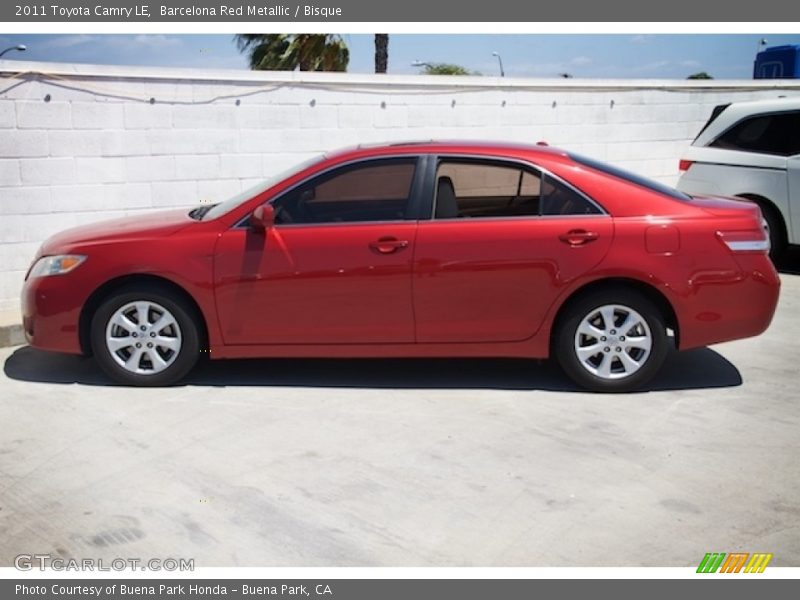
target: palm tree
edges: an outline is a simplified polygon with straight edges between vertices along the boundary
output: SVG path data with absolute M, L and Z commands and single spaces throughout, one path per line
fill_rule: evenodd
M 375 73 L 386 73 L 388 66 L 388 54 L 389 34 L 374 34 L 375 56 Z
M 334 34 L 236 34 L 235 39 L 240 52 L 248 52 L 250 67 L 254 70 L 283 70 L 318 71 L 346 71 L 349 60 L 349 50 L 341 36 Z

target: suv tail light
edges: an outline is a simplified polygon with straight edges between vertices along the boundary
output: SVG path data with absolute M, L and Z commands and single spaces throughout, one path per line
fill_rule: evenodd
M 684 159 L 680 159 L 679 162 L 679 170 L 682 171 L 687 171 L 694 163 L 695 162 L 690 160 Z
M 717 231 L 716 236 L 727 246 L 730 251 L 737 253 L 752 253 L 767 254 L 770 249 L 769 237 L 764 229 L 758 230 L 732 231 Z

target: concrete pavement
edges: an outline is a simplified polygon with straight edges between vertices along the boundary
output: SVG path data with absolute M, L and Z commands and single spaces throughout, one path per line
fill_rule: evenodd
M 0 311 L 0 348 L 24 344 L 25 340 L 23 329 L 21 323 L 20 309 L 10 310 Z
M 184 386 L 165 389 L 131 389 L 111 385 L 91 360 L 43 353 L 24 347 L 0 349 L 0 567 L 9 565 L 19 553 L 51 553 L 62 557 L 194 558 L 197 566 L 696 566 L 706 552 L 772 552 L 774 566 L 800 566 L 800 404 L 797 393 L 800 320 L 800 275 L 785 275 L 780 309 L 770 330 L 760 337 L 674 355 L 648 392 L 624 395 L 595 395 L 577 391 L 552 365 L 517 360 L 239 361 L 204 364 Z

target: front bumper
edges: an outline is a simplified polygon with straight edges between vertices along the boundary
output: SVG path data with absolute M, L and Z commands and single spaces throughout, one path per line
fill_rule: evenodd
M 87 295 L 81 292 L 83 286 L 79 285 L 79 279 L 69 273 L 64 275 L 29 278 L 25 281 L 22 290 L 21 301 L 23 328 L 28 343 L 33 347 L 45 350 L 76 354 L 82 353 L 79 328 L 81 310 Z

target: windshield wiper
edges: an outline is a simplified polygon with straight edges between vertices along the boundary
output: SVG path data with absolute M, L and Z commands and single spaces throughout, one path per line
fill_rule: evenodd
M 217 204 L 209 204 L 192 209 L 188 214 L 192 219 L 198 220 L 202 220 L 203 216 L 211 210 Z

